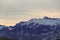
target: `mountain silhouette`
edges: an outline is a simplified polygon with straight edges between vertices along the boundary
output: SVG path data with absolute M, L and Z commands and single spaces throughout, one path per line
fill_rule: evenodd
M 50 18 L 45 16 L 45 17 L 41 19 L 37 19 L 35 18 L 31 19 L 28 21 L 23 21 L 18 23 L 14 26 L 4 27 L 6 26 L 0 27 L 0 40 L 2 37 L 6 37 L 11 39 L 12 40 L 56 40 L 58 38 L 59 40 L 60 36 L 60 18 Z

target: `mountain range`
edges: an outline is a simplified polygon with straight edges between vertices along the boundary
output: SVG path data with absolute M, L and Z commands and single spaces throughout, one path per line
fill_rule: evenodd
M 11 39 L 9 40 L 56 40 L 60 38 L 60 18 L 50 18 L 45 16 L 44 18 L 40 19 L 35 18 L 31 19 L 28 21 L 22 21 L 18 23 L 14 26 L 9 26 L 9 27 L 2 25 L 0 25 L 0 40 L 1 40 L 2 37 L 6 37 Z

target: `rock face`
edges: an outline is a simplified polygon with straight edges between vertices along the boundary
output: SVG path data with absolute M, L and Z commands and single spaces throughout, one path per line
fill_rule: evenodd
M 28 21 L 24 22 L 17 23 L 15 26 L 9 27 L 5 27 L 1 28 L 0 33 L 0 39 L 2 37 L 6 37 L 11 39 L 12 40 L 58 40 L 60 37 L 60 18 L 53 18 L 45 17 L 42 19 L 32 19 Z

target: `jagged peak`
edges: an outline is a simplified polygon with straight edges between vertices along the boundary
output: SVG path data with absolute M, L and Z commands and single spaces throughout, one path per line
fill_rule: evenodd
M 42 18 L 37 19 L 39 18 L 33 18 L 28 21 L 35 20 L 44 20 L 45 19 L 56 20 L 60 18 L 53 18 L 46 16 L 45 16 Z
M 42 19 L 49 19 L 51 18 L 46 16 Z
M 38 23 L 40 26 L 40 24 L 45 25 L 55 25 L 60 24 L 60 19 L 58 18 L 52 18 L 45 16 L 46 17 L 41 18 L 43 19 L 33 18 L 29 20 L 24 22 L 25 21 L 22 21 L 16 24 L 16 25 L 25 24 L 29 25 L 30 23 L 34 23 L 34 24 Z

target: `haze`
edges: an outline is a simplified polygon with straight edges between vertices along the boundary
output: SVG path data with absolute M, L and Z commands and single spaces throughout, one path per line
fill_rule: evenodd
M 22 21 L 28 20 L 32 18 L 41 18 L 45 16 L 51 17 L 60 18 L 60 0 L 0 0 L 0 24 L 10 26 L 10 25 L 14 25 L 19 22 Z

